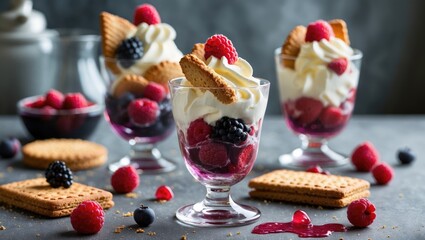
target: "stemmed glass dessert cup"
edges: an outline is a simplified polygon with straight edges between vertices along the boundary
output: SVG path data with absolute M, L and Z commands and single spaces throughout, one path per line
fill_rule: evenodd
M 143 87 L 143 82 L 130 80 L 130 84 L 125 85 L 121 83 L 122 78 L 126 78 L 126 74 L 117 75 L 112 72 L 110 67 L 104 67 L 122 64 L 132 65 L 135 60 L 119 60 L 101 57 L 102 74 L 108 89 L 105 95 L 105 117 L 113 129 L 118 135 L 129 143 L 131 149 L 129 153 L 118 161 L 109 165 L 109 170 L 114 171 L 123 166 L 132 165 L 140 172 L 151 174 L 163 173 L 173 171 L 176 167 L 172 160 L 163 157 L 156 145 L 168 138 L 175 128 L 171 109 L 170 96 L 167 89 L 167 93 L 164 99 L 158 102 L 148 99 L 140 89 Z M 130 112 L 130 105 L 136 101 L 145 101 L 156 106 L 155 111 L 152 118 L 152 108 L 145 108 L 147 112 L 142 109 L 137 111 L 133 111 L 133 116 Z M 134 118 L 138 117 L 146 120 L 146 115 L 150 115 L 149 122 L 145 122 L 141 123 Z
M 260 85 L 252 87 L 232 87 L 237 92 L 251 92 L 257 101 L 252 109 L 248 109 L 250 105 L 245 103 L 222 104 L 211 98 L 203 98 L 197 102 L 194 95 L 210 94 L 222 90 L 221 88 L 211 88 L 195 87 L 182 84 L 185 78 L 177 78 L 169 81 L 174 119 L 176 123 L 179 146 L 187 169 L 195 179 L 205 186 L 207 191 L 205 199 L 200 202 L 184 206 L 177 210 L 176 215 L 177 219 L 186 224 L 203 227 L 228 226 L 235 226 L 249 224 L 257 220 L 260 216 L 260 211 L 253 207 L 234 202 L 230 195 L 231 186 L 241 181 L 251 170 L 256 159 L 259 145 L 262 121 L 266 108 L 270 83 L 266 80 L 260 79 Z M 190 111 L 181 113 L 190 105 Z M 250 123 L 250 119 L 256 119 Z M 252 115 L 256 117 L 247 118 Z M 211 120 L 211 117 L 218 120 Z
M 348 66 L 345 72 L 340 75 L 333 73 L 326 73 L 325 65 L 308 71 L 314 71 L 315 77 L 306 77 L 303 73 L 297 72 L 296 58 L 281 53 L 281 48 L 275 49 L 275 63 L 279 84 L 281 107 L 287 127 L 301 139 L 301 147 L 294 150 L 288 154 L 281 155 L 278 160 L 282 166 L 290 168 L 298 168 L 305 169 L 317 165 L 323 167 L 336 167 L 348 163 L 348 157 L 334 151 L 328 147 L 328 140 L 340 133 L 347 124 L 351 116 L 354 107 L 362 57 L 362 52 L 358 50 L 354 50 L 354 54 L 348 59 Z M 300 68 L 307 69 L 308 66 L 300 64 Z M 299 62 L 313 62 L 308 59 Z

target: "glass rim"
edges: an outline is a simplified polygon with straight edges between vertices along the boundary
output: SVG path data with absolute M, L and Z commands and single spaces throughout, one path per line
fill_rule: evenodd
M 294 60 L 298 57 L 296 57 L 289 55 L 281 53 L 281 47 L 279 47 L 275 49 L 274 52 L 275 57 L 278 57 L 290 60 Z M 349 57 L 349 60 L 361 60 L 363 56 L 363 52 L 361 50 L 353 48 L 353 55 Z
M 186 79 L 186 77 L 177 77 L 179 78 L 175 78 L 168 81 L 168 84 L 170 88 L 171 89 L 169 90 L 178 88 L 183 89 L 192 89 L 209 90 L 213 90 L 224 89 L 221 87 L 204 87 L 188 86 L 182 85 L 180 84 L 181 80 Z M 242 87 L 238 86 L 229 86 L 230 89 L 256 89 L 270 86 L 270 81 L 262 78 L 255 78 L 260 80 L 260 85 L 254 86 L 246 86 Z

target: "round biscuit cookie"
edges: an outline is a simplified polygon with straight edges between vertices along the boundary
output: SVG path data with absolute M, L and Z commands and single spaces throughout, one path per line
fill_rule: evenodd
M 294 57 L 294 58 L 298 56 L 300 49 L 301 45 L 305 43 L 306 27 L 299 25 L 294 28 L 289 34 L 286 39 L 283 45 L 281 50 L 283 54 Z M 283 62 L 284 66 L 294 69 L 295 61 L 296 60 L 290 59 L 284 59 Z
M 180 66 L 179 63 L 168 61 L 163 61 L 159 63 L 154 65 L 147 69 L 145 73 L 144 72 L 144 77 L 149 81 L 155 82 L 162 85 L 166 90 L 168 93 L 168 81 L 175 78 L 179 77 L 183 77 L 184 75 Z
M 26 166 L 39 169 L 46 169 L 50 163 L 57 160 L 65 162 L 70 169 L 74 171 L 87 169 L 99 166 L 105 163 L 107 159 L 107 149 L 103 146 L 93 142 L 77 139 L 49 139 L 45 140 L 39 140 L 26 144 L 22 149 L 23 157 L 23 161 Z

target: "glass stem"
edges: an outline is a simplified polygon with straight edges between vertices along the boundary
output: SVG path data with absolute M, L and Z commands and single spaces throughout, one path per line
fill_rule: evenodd
M 230 195 L 230 187 L 222 187 L 206 186 L 207 192 L 206 196 L 203 202 L 205 206 L 210 207 L 212 207 L 229 206 L 231 201 L 232 201 Z
M 137 143 L 139 142 L 132 140 L 130 140 L 129 143 L 131 148 L 130 155 L 133 158 L 141 159 L 146 160 L 153 160 L 161 158 L 161 154 L 154 144 Z
M 315 152 L 321 151 L 325 148 L 327 148 L 327 140 L 323 138 L 314 138 L 301 135 L 300 138 L 302 142 L 302 149 L 306 151 Z

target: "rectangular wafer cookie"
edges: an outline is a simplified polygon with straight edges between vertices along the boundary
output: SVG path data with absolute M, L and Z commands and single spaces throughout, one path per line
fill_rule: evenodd
M 286 170 L 277 170 L 272 172 L 265 174 L 250 180 L 249 187 L 254 188 L 259 191 L 289 193 L 338 199 L 347 197 L 356 193 L 362 192 L 370 188 L 370 184 L 368 181 L 356 178 L 348 177 L 344 176 L 328 175 L 298 171 Z
M 366 190 L 358 192 L 346 197 L 337 199 L 338 198 L 330 198 L 317 196 L 313 196 L 298 194 L 278 192 L 273 192 L 254 190 L 249 193 L 250 197 L 254 198 L 272 200 L 276 200 L 288 202 L 301 203 L 326 207 L 344 207 L 348 205 L 353 201 L 361 198 L 370 197 L 370 191 Z
M 85 200 L 91 200 L 96 201 L 105 209 L 112 208 L 114 204 L 111 193 L 107 191 L 93 187 L 77 183 L 73 183 L 70 188 L 53 188 L 47 183 L 45 178 L 38 178 L 5 184 L 0 186 L 0 201 L 10 205 L 28 210 L 49 217 L 61 217 L 69 215 L 75 207 Z

